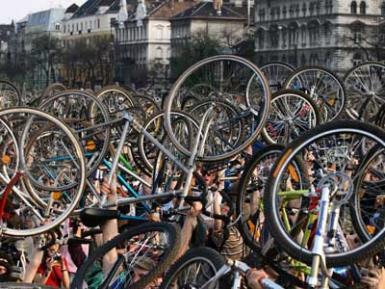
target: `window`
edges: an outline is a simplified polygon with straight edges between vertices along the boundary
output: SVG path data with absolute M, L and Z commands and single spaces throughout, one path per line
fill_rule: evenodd
M 97 22 L 97 28 L 100 29 L 100 19 L 98 19 Z
M 274 26 L 270 28 L 269 37 L 270 35 L 270 44 L 272 48 L 277 48 L 279 45 L 279 40 L 278 27 L 276 26 Z
M 385 26 L 381 25 L 379 29 L 379 42 L 382 44 L 380 45 L 385 45 Z
M 159 25 L 158 27 L 157 25 L 156 35 L 156 39 L 160 40 L 163 39 L 163 28 L 165 28 L 161 25 Z
M 362 42 L 364 33 L 364 23 L 357 21 L 353 24 L 352 24 L 351 28 L 353 36 L 353 40 L 355 44 L 358 44 Z
M 315 6 L 316 6 L 316 14 L 319 15 L 320 15 L 320 2 L 317 2 Z
M 287 35 L 287 30 L 284 26 L 281 31 L 282 35 L 281 33 L 282 37 L 282 47 L 284 48 L 286 47 Z
M 310 16 L 313 16 L 315 11 L 315 4 L 313 1 L 311 4 L 310 2 L 309 9 Z
M 331 41 L 332 33 L 331 23 L 330 22 L 326 22 L 324 25 L 324 30 L 325 40 L 328 45 Z
M 265 9 L 260 9 L 259 12 L 260 21 L 265 21 L 265 16 L 266 14 Z
M 306 57 L 303 53 L 301 56 L 301 65 L 304 66 L 307 64 L 306 61 Z
M 290 17 L 294 17 L 294 7 L 295 6 L 291 5 L 289 11 Z
M 163 55 L 163 49 L 160 47 L 159 46 L 156 50 L 156 58 L 158 59 L 162 59 Z
M 79 26 L 77 22 L 76 27 L 76 31 L 79 31 Z
M 298 36 L 298 26 L 295 24 L 291 24 L 289 28 L 289 45 L 290 47 L 296 44 L 297 44 Z
M 306 3 L 303 3 L 302 10 L 303 17 L 306 17 L 307 8 Z
M 351 4 L 351 14 L 357 14 L 357 2 L 355 1 L 354 0 Z
M 366 2 L 362 1 L 360 4 L 360 14 L 361 14 L 365 15 L 366 13 Z
M 56 24 L 55 25 L 55 29 L 56 31 L 60 31 L 61 27 L 59 23 L 58 23 Z M 65 27 L 64 26 L 64 28 L 65 28 Z
M 308 27 L 309 27 L 309 35 L 310 45 L 314 46 L 317 45 L 320 37 L 319 36 L 319 27 L 318 23 L 314 22 L 312 23 L 310 23 Z
M 361 54 L 359 53 L 355 53 L 357 54 L 354 54 L 353 58 L 352 62 L 353 60 L 353 65 L 356 66 L 357 66 L 363 62 L 363 59 Z
M 307 40 L 307 30 L 305 25 L 304 24 L 301 28 L 301 32 L 302 36 L 301 35 L 302 41 L 302 46 L 306 46 Z
M 287 10 L 286 6 L 284 6 L 282 11 L 282 15 L 284 19 L 287 17 Z
M 326 0 L 325 3 L 325 10 L 326 14 L 331 14 L 333 11 L 333 0 Z
M 264 30 L 260 29 L 257 32 L 256 39 L 257 37 L 257 46 L 259 49 L 263 49 L 264 47 L 264 39 L 265 35 Z
M 384 16 L 385 16 L 385 2 L 383 2 L 381 6 L 381 15 Z

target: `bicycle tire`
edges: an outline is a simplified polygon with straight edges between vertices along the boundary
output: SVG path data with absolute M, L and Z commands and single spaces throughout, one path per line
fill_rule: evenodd
M 268 156 L 273 154 L 277 156 L 276 159 L 281 155 L 285 148 L 284 146 L 275 144 L 267 146 L 253 155 L 251 159 L 246 163 L 237 188 L 236 216 L 244 216 L 248 215 L 244 213 L 244 206 L 247 196 L 247 192 L 251 177 L 254 171 L 258 164 L 262 161 Z M 257 244 L 254 238 L 255 232 L 251 235 L 249 224 L 247 221 L 250 219 L 245 220 L 241 218 L 238 223 L 238 227 L 241 234 L 247 246 L 256 252 L 261 253 L 261 248 L 260 244 Z M 303 176 L 301 182 L 306 182 L 306 171 L 303 162 L 297 159 L 295 163 L 295 168 L 299 171 L 299 176 Z M 260 198 L 262 203 L 264 193 L 265 195 L 266 193 L 268 181 L 266 179 L 264 184 L 259 184 L 260 188 L 257 190 L 264 190 L 265 193 L 262 192 Z
M 341 81 L 339 77 L 331 71 L 323 67 L 319 66 L 304 66 L 296 70 L 289 76 L 284 85 L 285 88 L 298 90 L 308 90 L 310 87 L 301 87 L 298 89 L 295 87 L 295 83 L 292 82 L 297 78 L 300 82 L 304 82 L 300 75 L 308 71 L 316 71 L 321 72 L 329 76 L 333 80 L 334 80 L 338 88 L 336 92 L 336 96 L 340 96 L 340 106 L 337 111 L 334 115 L 329 116 L 326 110 L 326 116 L 322 116 L 324 121 L 329 121 L 337 119 L 345 109 L 346 103 L 346 92 L 345 87 L 343 81 Z M 327 109 L 328 105 L 331 105 L 326 101 L 321 98 L 322 102 L 318 105 L 321 106 L 323 102 L 323 104 L 328 104 L 323 108 Z M 312 88 L 310 88 L 310 91 L 307 92 L 310 93 L 310 97 L 312 98 L 314 92 Z M 306 77 L 306 84 L 313 84 L 307 82 L 310 80 Z M 320 80 L 318 78 L 316 84 L 318 85 L 320 84 Z M 327 97 L 331 96 L 329 92 L 326 96 Z M 325 114 L 322 111 L 321 114 Z M 318 104 L 316 100 L 314 101 Z
M 145 148 L 145 142 L 146 138 L 143 133 L 140 133 L 138 137 L 137 147 L 139 148 L 139 152 L 147 171 L 152 175 L 153 168 L 153 164 L 148 158 L 148 152 Z M 157 129 L 164 130 L 164 123 L 163 119 L 165 114 L 163 111 L 158 111 L 148 119 L 146 123 L 142 126 L 145 131 L 155 120 L 159 119 L 160 123 L 157 125 L 161 126 Z M 187 122 L 187 126 L 191 126 L 191 121 L 197 128 L 198 126 L 197 121 L 193 119 L 193 117 L 186 113 L 181 111 L 173 111 L 171 114 L 180 116 L 189 120 L 191 120 Z M 188 134 L 188 139 L 187 141 L 190 146 L 193 142 L 192 134 Z M 167 135 L 165 134 L 158 139 L 162 144 Z M 155 147 L 155 150 L 160 150 Z M 158 137 L 155 135 L 156 139 Z
M 10 282 L 0 282 L 0 289 L 53 289 L 55 288 L 50 286 L 44 285 L 30 283 L 26 283 Z
M 359 78 L 359 87 L 352 87 L 349 82 L 349 78 L 355 74 L 358 78 L 357 71 L 366 66 L 373 66 L 382 67 L 379 69 L 383 71 L 381 71 L 380 76 L 382 76 L 385 69 L 385 65 L 380 62 L 366 62 L 361 64 L 350 69 L 344 76 L 343 81 L 346 89 L 347 97 L 347 105 L 345 111 L 351 119 L 356 119 L 360 118 L 366 121 L 372 121 L 372 119 L 367 119 L 367 111 L 371 104 L 377 104 L 371 107 L 375 109 L 381 106 L 381 103 L 376 103 L 381 96 L 383 99 L 383 95 L 377 95 L 382 92 L 384 87 L 384 81 L 380 79 L 381 87 L 374 88 L 372 75 L 369 76 L 370 81 L 370 85 L 367 87 L 364 82 L 366 80 L 360 77 Z M 353 97 L 350 93 L 354 94 L 354 92 L 359 93 L 353 96 L 359 99 L 362 99 L 369 94 L 369 96 L 367 99 L 367 103 L 365 103 L 361 106 L 357 108 L 351 106 L 351 102 Z M 370 69 L 368 67 L 368 72 L 371 73 Z M 377 91 L 367 91 L 375 89 Z M 359 91 L 356 90 L 359 89 Z
M 81 96 L 83 100 L 91 101 L 90 107 L 84 107 L 85 111 L 82 114 L 94 113 L 95 107 L 96 105 L 102 118 L 103 123 L 108 123 L 110 119 L 109 114 L 104 106 L 94 95 L 87 93 L 83 91 L 73 90 L 67 90 L 63 92 L 50 97 L 44 101 L 39 105 L 39 109 L 46 111 L 46 112 L 58 114 L 59 118 L 61 112 L 57 112 L 55 108 L 50 106 L 56 101 L 61 98 L 64 99 L 66 111 L 65 114 L 69 114 L 71 108 L 68 103 L 69 99 L 65 97 L 75 95 Z M 95 148 L 101 148 L 97 151 L 98 155 L 96 159 L 92 158 L 90 159 L 93 161 L 87 164 L 88 169 L 87 171 L 88 177 L 96 170 L 98 166 L 102 161 L 108 149 L 111 135 L 111 131 L 110 126 L 106 126 L 103 130 L 103 138 L 97 137 L 98 141 L 99 139 L 103 142 L 101 146 L 95 144 Z M 90 136 L 90 140 L 96 143 L 93 139 L 94 133 L 87 132 Z M 92 118 L 91 123 L 96 118 L 94 114 L 91 114 L 90 117 Z M 72 124 L 75 121 L 69 117 L 68 122 Z M 85 142 L 88 140 L 83 138 L 81 142 Z M 71 128 L 75 131 L 75 127 Z M 78 118 L 76 121 L 80 121 Z M 41 189 L 45 189 L 43 186 Z M 85 119 L 88 121 L 90 119 Z
M 19 90 L 16 86 L 16 85 L 11 82 L 7 80 L 0 80 L 0 89 L 2 85 L 8 86 L 14 91 L 15 95 L 13 95 L 13 103 L 11 107 L 14 106 L 20 106 L 21 102 L 21 94 Z M 7 108 L 9 107 L 1 107 L 1 109 Z M 1 93 L 1 89 L 0 91 Z
M 292 157 L 309 143 L 311 143 L 318 138 L 326 136 L 333 133 L 341 133 L 356 132 L 368 137 L 373 140 L 377 141 L 381 146 L 385 148 L 385 132 L 374 126 L 356 121 L 341 120 L 324 124 L 308 132 L 297 140 L 292 143 L 287 147 L 274 167 L 270 178 L 268 190 L 264 198 L 264 206 L 268 230 L 278 245 L 290 255 L 296 259 L 311 265 L 313 255 L 309 250 L 302 247 L 290 238 L 282 225 L 276 205 L 277 205 L 276 192 L 280 190 L 276 188 L 280 184 L 279 180 L 283 172 L 283 168 L 287 165 Z M 350 251 L 330 254 L 326 254 L 326 261 L 328 266 L 348 265 L 374 255 L 384 247 L 385 241 L 385 229 L 377 235 L 377 236 L 366 243 Z
M 77 138 L 73 133 L 70 127 L 58 119 L 43 111 L 33 108 L 18 107 L 10 109 L 2 110 L 0 112 L 0 118 L 5 116 L 8 114 L 29 114 L 47 119 L 61 129 L 69 139 L 74 147 L 74 151 L 78 159 L 79 179 L 78 188 L 74 196 L 74 198 L 66 210 L 62 211 L 60 216 L 59 216 L 53 221 L 36 228 L 24 229 L 2 228 L 2 233 L 5 235 L 18 237 L 38 235 L 54 228 L 63 222 L 72 212 L 78 204 L 83 193 L 85 187 L 86 171 L 86 167 L 83 150 Z M 21 155 L 21 159 L 24 159 L 23 142 L 25 142 L 25 133 L 22 133 L 20 151 Z M 20 161 L 25 164 L 25 161 Z
M 207 262 L 214 274 L 218 272 L 222 268 L 225 263 L 224 257 L 216 251 L 210 248 L 206 247 L 197 247 L 188 250 L 176 263 L 172 265 L 170 269 L 168 270 L 166 275 L 163 279 L 160 289 L 165 289 L 174 288 L 172 283 L 177 275 L 184 267 L 189 265 L 196 261 L 201 260 Z M 219 289 L 221 288 L 218 283 L 216 287 L 209 287 Z
M 373 175 L 379 179 L 375 180 L 366 180 L 366 177 L 371 174 L 371 169 L 368 167 L 377 154 L 382 154 L 381 149 L 375 147 L 368 152 L 364 157 L 364 160 L 359 169 L 361 171 L 358 176 L 357 180 L 355 183 L 355 192 L 353 196 L 352 204 L 350 207 L 350 211 L 352 218 L 352 223 L 357 232 L 358 235 L 362 242 L 368 242 L 372 237 L 367 226 L 371 223 L 365 223 L 362 217 L 362 212 L 367 210 L 371 211 L 369 216 L 365 217 L 368 219 L 375 219 L 378 214 L 376 223 L 380 223 L 376 226 L 381 226 L 384 220 L 383 211 L 380 205 L 377 209 L 376 206 L 377 197 L 381 197 L 385 184 L 384 179 L 374 173 Z M 366 193 L 368 193 L 367 199 L 362 201 L 365 203 L 361 206 L 361 198 L 365 198 Z M 364 204 L 369 201 L 372 205 L 366 205 Z M 372 190 L 377 190 L 379 190 L 372 193 Z M 371 225 L 375 228 L 374 224 Z
M 287 78 L 291 73 L 295 71 L 294 67 L 286 63 L 280 62 L 272 62 L 264 65 L 260 67 L 261 70 L 264 74 L 269 83 L 269 86 L 272 92 L 274 93 L 282 89 L 284 84 L 285 83 Z M 279 79 L 278 80 L 279 74 L 278 76 L 279 69 L 283 70 L 287 70 L 286 71 L 285 75 Z M 269 77 L 271 73 L 273 73 L 273 77 Z M 272 81 L 277 81 L 277 83 L 272 83 Z
M 177 96 L 179 90 L 190 75 L 205 65 L 218 61 L 232 61 L 245 67 L 253 71 L 252 77 L 257 76 L 262 88 L 263 92 L 260 103 L 257 106 L 250 97 L 248 92 L 246 92 L 245 100 L 247 108 L 252 112 L 252 114 L 258 118 L 257 124 L 249 138 L 244 141 L 243 144 L 227 152 L 212 156 L 199 156 L 198 160 L 203 161 L 214 162 L 227 159 L 241 152 L 255 140 L 261 131 L 268 116 L 270 105 L 270 89 L 264 75 L 256 65 L 245 59 L 234 55 L 221 55 L 217 56 L 211 57 L 202 60 L 193 65 L 184 72 L 173 85 L 164 103 L 164 109 L 166 114 L 165 119 L 165 127 L 171 141 L 177 149 L 187 156 L 191 156 L 191 152 L 180 144 L 173 131 L 171 123 L 170 112 L 176 108 L 172 108 L 174 100 Z
M 297 97 L 302 100 L 302 105 L 298 112 L 300 112 L 304 108 L 304 104 L 308 106 L 307 110 L 312 111 L 314 119 L 312 122 L 313 127 L 311 127 L 308 129 L 315 127 L 321 123 L 322 121 L 321 115 L 314 101 L 306 94 L 300 91 L 287 89 L 276 92 L 272 97 L 272 106 L 270 114 L 266 123 L 269 124 L 269 119 L 272 117 L 273 113 L 272 111 L 275 109 L 274 102 L 279 100 L 282 97 L 289 96 L 293 96 Z M 271 137 L 268 132 L 266 126 L 262 129 L 262 136 L 268 144 L 274 144 L 283 144 L 282 145 L 290 143 L 293 139 L 287 139 L 291 136 L 284 137 L 286 141 L 282 142 L 278 142 Z M 295 116 L 289 118 L 283 116 L 282 122 L 293 121 L 288 123 L 289 129 L 289 136 L 291 131 L 295 125 L 293 119 Z M 283 109 L 279 108 L 281 114 L 283 114 Z M 303 129 L 303 124 L 302 127 Z
M 137 235 L 153 232 L 161 232 L 166 233 L 169 240 L 168 247 L 165 251 L 165 256 L 161 262 L 156 265 L 155 269 L 145 276 L 143 277 L 136 283 L 131 286 L 125 286 L 124 289 L 140 289 L 145 287 L 157 277 L 167 270 L 173 261 L 174 262 L 179 250 L 180 244 L 180 232 L 177 227 L 168 223 L 154 223 L 150 222 L 145 224 L 136 226 L 125 231 L 98 248 L 89 256 L 78 270 L 74 278 L 70 288 L 73 289 L 83 289 L 84 282 L 87 271 L 87 269 L 99 259 L 112 249 L 118 246 L 122 242 L 131 238 Z

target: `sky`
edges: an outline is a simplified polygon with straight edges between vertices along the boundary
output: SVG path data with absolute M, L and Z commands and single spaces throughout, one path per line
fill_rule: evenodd
M 83 4 L 87 0 L 0 0 L 0 24 L 9 24 L 13 19 L 16 22 L 20 20 L 30 13 L 48 9 L 53 8 L 61 7 L 66 8 L 72 4 L 75 3 L 79 5 Z

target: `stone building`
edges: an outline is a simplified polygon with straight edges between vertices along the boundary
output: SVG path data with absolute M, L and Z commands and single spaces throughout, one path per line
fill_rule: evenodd
M 118 60 L 117 73 L 119 80 L 141 86 L 150 85 L 156 85 L 160 82 L 166 82 L 168 76 L 171 53 L 171 24 L 170 19 L 175 15 L 193 6 L 196 3 L 192 1 L 152 1 L 146 0 L 132 1 L 128 0 L 127 3 L 128 16 L 126 21 L 115 23 L 116 48 Z M 154 83 L 145 83 L 149 81 Z
M 230 49 L 244 37 L 245 33 L 245 29 L 247 22 L 247 16 L 245 15 L 246 7 L 242 6 L 242 2 L 238 4 L 227 3 L 223 4 L 221 0 L 216 0 L 213 2 L 201 2 L 197 3 L 192 7 L 171 18 L 171 25 L 172 33 L 171 37 L 172 49 L 172 57 L 177 57 L 184 45 L 194 34 L 202 32 L 218 40 L 222 47 L 226 47 Z
M 384 39 L 382 35 L 385 13 L 385 0 L 317 0 L 295 0 L 291 1 L 275 0 L 255 0 L 255 45 L 257 54 L 256 61 L 259 65 L 274 61 L 280 61 L 288 63 L 294 66 L 311 65 L 321 65 L 331 69 L 336 72 L 342 74 L 358 63 L 369 60 L 383 60 L 383 48 Z
M 10 52 L 9 47 L 10 49 L 10 43 L 12 38 L 15 33 L 15 24 L 12 22 L 10 25 L 6 24 L 0 25 L 0 64 L 4 63 L 10 59 Z
M 65 41 L 88 37 L 95 35 L 106 34 L 112 34 L 111 25 L 111 20 L 117 17 L 120 8 L 114 4 L 119 3 L 119 0 L 87 0 L 82 6 L 78 7 L 75 5 L 70 6 L 65 12 L 65 16 L 62 21 L 63 29 L 62 27 L 63 37 Z

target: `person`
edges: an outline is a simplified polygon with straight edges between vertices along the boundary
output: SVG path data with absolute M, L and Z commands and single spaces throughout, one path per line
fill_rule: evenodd
M 47 248 L 46 250 L 42 250 L 36 246 L 33 254 L 31 262 L 28 264 L 25 276 L 23 281 L 27 283 L 35 282 L 39 284 L 43 284 L 55 288 L 63 288 L 70 289 L 70 278 L 67 264 L 66 260 L 60 253 L 60 245 L 56 243 Z M 59 236 L 60 235 L 57 231 L 55 234 Z
M 263 287 L 261 283 L 262 280 L 266 278 L 269 278 L 268 274 L 263 270 L 251 269 L 247 272 L 246 277 L 246 279 L 248 287 L 248 288 L 253 289 L 263 289 Z

